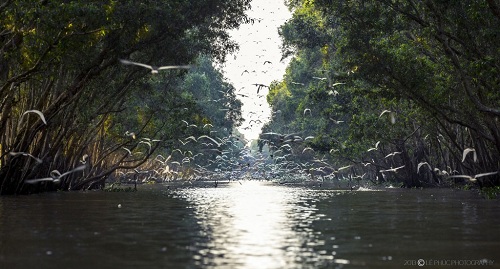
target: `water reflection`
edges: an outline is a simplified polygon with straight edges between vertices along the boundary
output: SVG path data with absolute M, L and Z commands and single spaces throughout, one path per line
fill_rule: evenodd
M 402 268 L 407 260 L 428 259 L 480 259 L 495 260 L 500 247 L 499 218 L 500 204 L 480 198 L 473 192 L 434 189 L 426 190 L 348 191 L 344 192 L 272 185 L 260 182 L 245 181 L 241 183 L 221 184 L 217 187 L 168 189 L 162 185 L 143 186 L 135 193 L 78 192 L 12 197 L 0 197 L 0 268 L 265 268 Z
M 311 227 L 311 223 L 325 216 L 314 214 L 317 210 L 313 201 L 319 197 L 315 195 L 310 197 L 304 196 L 304 190 L 268 185 L 262 183 L 249 181 L 241 185 L 237 183 L 231 184 L 223 188 L 215 188 L 199 190 L 184 190 L 181 195 L 195 206 L 195 214 L 199 218 L 205 234 L 210 240 L 204 245 L 199 245 L 199 253 L 197 257 L 200 265 L 211 266 L 219 268 L 225 266 L 233 268 L 290 268 L 300 265 L 318 265 L 334 258 L 332 253 L 327 251 L 316 251 L 312 248 L 326 243 Z

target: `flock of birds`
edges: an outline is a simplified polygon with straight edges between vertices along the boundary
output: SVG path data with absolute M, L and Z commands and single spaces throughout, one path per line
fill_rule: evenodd
M 181 179 L 191 180 L 204 179 L 214 179 L 216 187 L 219 179 L 235 180 L 245 178 L 276 180 L 280 182 L 307 180 L 335 180 L 347 182 L 351 185 L 352 180 L 364 180 L 367 174 L 357 175 L 353 164 L 335 168 L 324 159 L 317 158 L 313 148 L 304 147 L 300 153 L 293 153 L 292 142 L 306 141 L 315 137 L 310 136 L 303 138 L 297 135 L 287 135 L 269 132 L 262 135 L 282 137 L 280 143 L 275 145 L 268 156 L 258 152 L 253 152 L 240 141 L 235 142 L 232 135 L 222 138 L 205 135 L 197 137 L 191 136 L 179 141 L 183 147 L 190 143 L 198 143 L 202 148 L 199 153 L 179 148 L 172 150 L 169 156 L 158 155 L 152 160 L 149 170 L 118 171 L 117 176 L 125 178 L 132 178 L 137 182 L 138 177 L 145 181 L 153 180 L 166 181 Z M 262 82 L 240 86 L 236 93 L 243 100 L 244 106 L 251 102 L 252 109 L 246 114 L 247 120 L 241 129 L 246 130 L 254 129 L 264 124 L 268 117 L 263 118 L 265 97 L 262 91 L 269 88 L 269 83 Z M 262 59 L 263 54 L 254 54 L 253 67 L 260 63 L 261 69 L 244 68 L 240 75 L 242 81 L 248 81 L 247 76 L 255 77 L 262 77 L 274 69 L 273 64 L 277 59 Z M 28 184 L 35 184 L 43 182 L 59 183 L 68 175 L 85 170 L 89 164 L 84 160 L 89 156 L 85 156 L 81 161 L 81 165 L 62 173 L 57 170 L 52 170 L 47 177 L 24 180 Z M 498 171 L 469 175 L 459 175 L 435 168 L 426 162 L 420 162 L 417 167 L 417 173 L 421 173 L 423 166 L 449 179 L 460 178 L 473 182 L 482 177 L 497 175 Z M 121 64 L 149 69 L 153 76 L 163 70 L 182 69 L 190 69 L 193 65 L 178 65 L 156 66 L 124 59 L 118 59 Z M 34 159 L 39 164 L 43 163 L 42 159 L 25 152 L 9 152 L 10 157 L 25 157 Z M 272 42 L 270 37 L 260 40 L 249 40 L 254 48 L 259 46 L 259 53 L 267 51 L 262 42 Z M 34 109 L 23 112 L 20 121 L 29 114 L 36 114 L 43 123 L 47 125 L 47 120 L 41 111 Z M 391 173 L 398 173 L 405 165 L 395 167 L 377 168 L 377 172 L 383 175 Z M 216 152 L 216 157 L 212 160 L 208 160 L 206 165 L 195 164 L 195 160 L 207 156 L 206 152 Z M 389 110 L 384 110 L 379 114 L 379 118 L 387 116 L 393 125 L 396 121 L 396 112 Z M 473 160 L 477 162 L 477 154 L 474 148 L 465 148 L 463 152 L 463 163 L 469 154 L 473 153 Z M 335 95 L 339 94 L 334 88 L 345 83 L 327 81 L 330 89 L 329 94 Z M 292 160 L 299 154 L 313 156 L 309 161 L 299 162 Z M 155 140 L 143 138 L 137 143 L 146 145 L 150 151 Z M 393 152 L 386 155 L 385 159 L 391 159 L 391 164 L 401 152 Z M 380 140 L 372 147 L 366 152 L 373 152 L 380 151 Z M 138 138 L 135 133 L 127 131 L 124 135 L 134 140 Z M 303 116 L 312 116 L 313 111 L 309 108 L 304 108 Z M 341 124 L 345 121 L 329 118 L 333 124 Z M 317 80 L 323 81 L 329 79 L 324 77 L 311 77 Z M 134 154 L 131 150 L 124 147 L 129 157 Z M 252 86 L 256 88 L 253 95 L 247 86 Z M 373 162 L 363 162 L 363 166 L 373 165 Z M 187 122 L 183 121 L 187 127 L 196 127 Z M 291 82 L 292 84 L 305 86 L 300 82 Z M 202 128 L 211 128 L 209 124 Z M 259 36 L 263 33 L 254 32 Z
M 207 152 L 212 151 L 217 153 L 215 160 L 208 160 L 208 164 L 204 166 L 196 164 L 187 170 L 185 165 L 191 165 L 195 158 L 205 156 L 203 152 L 194 153 L 188 150 L 176 149 L 171 152 L 170 156 L 166 157 L 159 155 L 152 161 L 160 164 L 155 168 L 145 171 L 134 170 L 134 179 L 138 175 L 144 175 L 144 181 L 154 179 L 162 181 L 167 181 L 181 178 L 189 180 L 204 179 L 215 179 L 216 185 L 219 179 L 237 180 L 242 178 L 277 179 L 281 182 L 289 180 L 326 179 L 338 179 L 339 183 L 343 179 L 350 184 L 353 179 L 358 180 L 364 179 L 366 174 L 358 175 L 352 172 L 353 165 L 334 168 L 323 159 L 313 158 L 309 161 L 301 163 L 292 160 L 293 155 L 297 155 L 293 150 L 291 143 L 305 141 L 315 138 L 311 136 L 303 138 L 297 135 L 285 135 L 277 133 L 269 132 L 262 135 L 279 138 L 279 148 L 275 147 L 269 156 L 265 156 L 260 153 L 253 153 L 240 141 L 235 142 L 232 135 L 223 138 L 213 137 L 206 135 L 202 135 L 198 137 L 190 136 L 178 141 L 183 145 L 190 143 L 197 143 L 204 146 L 203 151 Z M 68 171 L 62 173 L 57 170 L 52 170 L 47 177 L 24 180 L 28 184 L 34 184 L 42 182 L 49 182 L 58 183 L 68 175 L 85 170 L 87 166 L 86 160 L 87 156 L 83 157 L 80 165 Z M 452 174 L 438 168 L 433 169 L 428 162 L 420 162 L 417 167 L 417 174 L 425 167 L 449 179 L 460 178 L 473 182 L 482 177 L 497 175 L 498 171 L 482 173 L 474 175 L 464 175 Z M 119 60 L 123 65 L 134 65 L 150 69 L 154 75 L 160 70 L 191 68 L 189 65 L 153 67 L 153 66 L 127 60 Z M 30 114 L 37 115 L 46 126 L 47 121 L 43 113 L 35 108 L 24 112 L 19 120 L 19 124 Z M 26 157 L 34 159 L 40 165 L 44 160 L 25 152 L 9 152 L 10 157 Z M 465 148 L 462 155 L 462 163 L 472 153 L 473 162 L 477 162 L 477 151 L 473 148 Z M 377 170 L 382 174 L 391 173 L 396 173 L 406 165 Z M 151 151 L 151 143 L 160 141 L 143 138 L 137 144 L 146 144 Z M 366 152 L 380 151 L 380 140 L 372 147 Z M 314 149 L 305 146 L 300 154 L 314 153 Z M 386 155 L 385 159 L 389 158 L 393 159 L 402 152 L 393 152 Z M 133 139 L 137 138 L 135 133 L 127 131 L 124 135 Z M 385 110 L 379 115 L 380 119 L 384 114 L 393 115 L 391 111 Z M 179 161 L 174 161 L 175 154 L 180 154 L 183 158 Z M 312 113 L 310 108 L 304 109 L 304 115 Z M 129 155 L 133 155 L 131 150 L 124 148 Z M 211 124 L 207 124 L 202 128 L 211 128 Z M 124 176 L 131 176 L 125 172 L 120 172 Z M 390 116 L 390 120 L 394 123 L 394 116 Z M 373 163 L 365 162 L 364 167 Z M 189 122 L 182 120 L 189 127 Z M 221 146 L 225 146 L 225 150 L 221 150 Z M 190 169 L 193 173 L 185 173 Z M 337 125 L 342 121 L 336 121 Z
M 230 32 L 232 39 L 239 43 L 240 49 L 234 54 L 229 56 L 223 68 L 224 76 L 230 80 L 231 84 L 235 87 L 237 96 L 243 103 L 242 110 L 242 114 L 245 120 L 238 129 L 243 134 L 249 139 L 256 139 L 263 125 L 270 119 L 270 110 L 267 104 L 266 98 L 267 92 L 272 81 L 280 79 L 284 73 L 289 59 L 281 59 L 280 44 L 280 38 L 278 32 L 278 27 L 284 24 L 292 15 L 282 1 L 276 1 L 254 0 L 252 3 L 252 8 L 247 12 L 248 16 L 255 18 L 254 23 L 240 26 L 239 29 Z

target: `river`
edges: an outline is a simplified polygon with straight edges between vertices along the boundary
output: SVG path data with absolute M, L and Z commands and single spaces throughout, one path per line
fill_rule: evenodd
M 427 268 L 500 268 L 500 203 L 496 200 L 484 200 L 476 192 L 447 189 L 431 189 L 417 190 L 397 189 L 340 191 L 282 185 L 253 181 L 241 181 L 217 186 L 170 188 L 161 184 L 139 186 L 138 192 L 61 192 L 22 196 L 0 196 L 0 268 L 389 268 L 418 267 L 423 264 Z

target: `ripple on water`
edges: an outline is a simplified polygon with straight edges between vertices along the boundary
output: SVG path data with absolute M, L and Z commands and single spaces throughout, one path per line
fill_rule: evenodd
M 179 197 L 193 204 L 196 215 L 201 221 L 202 228 L 211 239 L 213 244 L 209 246 L 200 246 L 199 253 L 210 253 L 212 248 L 217 249 L 224 256 L 217 256 L 201 261 L 206 264 L 232 264 L 236 267 L 252 268 L 256 266 L 260 268 L 275 268 L 292 267 L 296 265 L 298 260 L 302 264 L 318 265 L 325 261 L 334 259 L 328 250 L 320 251 L 315 249 L 325 245 L 325 241 L 321 239 L 321 233 L 316 232 L 311 227 L 312 222 L 325 218 L 325 214 L 318 214 L 315 204 L 318 200 L 334 195 L 333 192 L 317 192 L 311 196 L 310 190 L 302 188 L 294 188 L 264 184 L 257 182 L 246 182 L 242 184 L 235 184 L 225 188 L 197 189 L 184 189 L 179 191 Z
M 250 181 L 220 185 L 216 188 L 191 188 L 168 189 L 164 186 L 142 186 L 136 193 L 113 193 L 97 192 L 57 193 L 20 197 L 0 197 L 0 264 L 6 268 L 15 268 L 20 264 L 27 268 L 208 268 L 389 268 L 402 268 L 406 259 L 459 259 L 466 256 L 475 259 L 494 260 L 500 247 L 499 219 L 500 205 L 494 201 L 483 200 L 476 193 L 451 190 L 412 190 L 390 189 L 383 191 L 350 191 L 312 190 L 304 187 L 275 185 Z

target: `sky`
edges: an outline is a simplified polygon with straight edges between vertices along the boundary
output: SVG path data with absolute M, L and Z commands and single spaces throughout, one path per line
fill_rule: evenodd
M 266 96 L 268 92 L 268 88 L 264 87 L 259 87 L 251 84 L 260 84 L 269 86 L 272 81 L 277 80 L 282 80 L 287 65 L 290 59 L 288 58 L 281 61 L 282 56 L 281 51 L 281 39 L 278 33 L 279 26 L 285 23 L 291 17 L 291 13 L 285 5 L 283 0 L 253 0 L 251 9 L 247 13 L 250 17 L 255 19 L 255 23 L 243 25 L 240 28 L 230 31 L 232 39 L 239 43 L 240 48 L 238 52 L 229 55 L 225 64 L 222 69 L 225 77 L 236 89 L 237 97 L 243 102 L 242 113 L 245 120 L 239 130 L 244 135 L 247 140 L 257 139 L 261 129 L 265 122 L 269 121 L 270 113 L 270 109 L 266 100 Z

